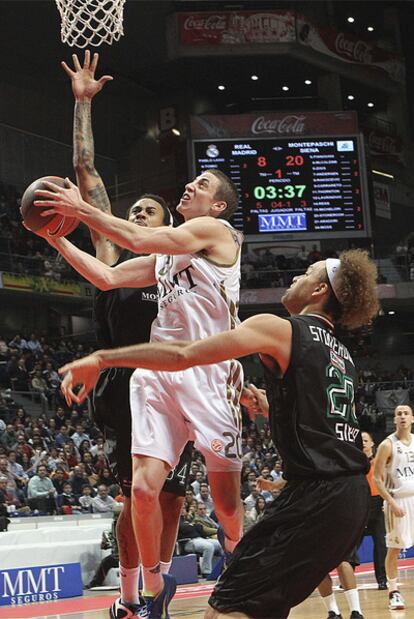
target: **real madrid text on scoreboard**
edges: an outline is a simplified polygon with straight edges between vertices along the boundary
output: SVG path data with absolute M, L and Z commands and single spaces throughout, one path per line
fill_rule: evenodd
M 227 174 L 237 186 L 240 194 L 240 205 L 232 221 L 233 225 L 244 232 L 252 240 L 266 240 L 283 238 L 308 239 L 355 237 L 370 236 L 370 229 L 362 141 L 359 135 L 314 138 L 255 139 L 193 140 L 194 171 L 198 174 L 212 168 L 218 168 Z

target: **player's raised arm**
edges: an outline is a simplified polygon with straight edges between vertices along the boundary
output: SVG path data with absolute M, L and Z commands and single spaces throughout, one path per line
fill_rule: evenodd
M 67 179 L 67 187 L 61 188 L 52 183 L 44 182 L 50 189 L 35 192 L 39 199 L 35 201 L 35 205 L 51 207 L 43 212 L 44 216 L 54 213 L 74 215 L 89 227 L 101 233 L 111 239 L 116 244 L 133 252 L 146 254 L 157 253 L 173 255 L 196 252 L 206 249 L 210 249 L 220 241 L 230 242 L 230 236 L 228 230 L 213 217 L 199 217 L 190 220 L 177 228 L 165 227 L 155 229 L 139 227 L 125 220 L 103 212 L 99 211 L 83 200 L 77 186 Z
M 116 288 L 142 288 L 156 284 L 155 271 L 155 256 L 150 256 L 138 257 L 113 267 L 107 265 L 96 258 L 74 246 L 71 242 L 64 238 L 51 238 L 45 235 L 50 245 L 55 248 L 76 271 L 100 290 L 108 290 Z
M 62 373 L 68 372 L 61 387 L 66 397 L 69 392 L 73 394 L 73 386 L 82 385 L 80 400 L 82 400 L 93 387 L 101 369 L 108 367 L 125 367 L 169 371 L 176 371 L 199 365 L 208 365 L 230 359 L 258 353 L 271 357 L 277 362 L 282 372 L 286 370 L 290 358 L 291 342 L 291 326 L 288 321 L 271 315 L 260 315 L 248 319 L 235 329 L 202 340 L 191 342 L 159 343 L 142 344 L 122 348 L 98 351 L 85 358 L 66 365 L 59 370 Z M 74 401 L 80 401 L 75 397 Z
M 63 68 L 70 78 L 75 101 L 73 127 L 73 163 L 79 188 L 83 199 L 90 204 L 103 212 L 111 213 L 111 204 L 101 177 L 95 167 L 95 156 L 91 114 L 92 100 L 97 93 L 101 90 L 106 82 L 113 79 L 108 75 L 103 76 L 98 80 L 94 79 L 99 57 L 96 52 L 91 60 L 90 50 L 86 50 L 82 67 L 76 54 L 72 54 L 74 70 L 64 62 L 61 63 Z M 96 257 L 108 265 L 115 263 L 119 256 L 119 250 L 112 242 L 99 232 L 91 229 L 91 238 L 96 251 Z

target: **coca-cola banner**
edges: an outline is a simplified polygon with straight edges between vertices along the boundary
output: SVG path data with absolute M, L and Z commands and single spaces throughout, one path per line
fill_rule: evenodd
M 356 112 L 349 111 L 347 112 L 297 112 L 293 113 L 279 112 L 265 112 L 236 115 L 217 115 L 195 116 L 191 117 L 191 133 L 193 139 L 216 138 L 253 137 L 257 136 L 266 137 L 329 135 L 339 135 L 354 134 L 359 131 Z
M 205 12 L 183 13 L 178 14 L 179 35 L 181 44 L 188 45 L 235 45 L 257 43 L 291 42 L 296 40 L 295 25 L 295 16 L 293 12 L 285 11 L 240 11 L 234 12 L 218 11 L 216 12 Z
M 403 164 L 405 163 L 403 155 L 403 145 L 402 141 L 399 137 L 390 135 L 380 130 L 367 127 L 364 127 L 363 129 L 371 154 L 371 155 L 380 157 L 383 159 L 391 160 L 397 163 Z
M 405 76 L 403 60 L 400 56 L 378 47 L 366 41 L 357 38 L 351 34 L 338 31 L 331 27 L 321 27 L 312 23 L 309 19 L 301 15 L 296 15 L 297 38 L 298 42 L 324 54 L 340 59 L 345 62 L 358 64 L 384 71 L 392 79 L 399 82 L 404 82 Z

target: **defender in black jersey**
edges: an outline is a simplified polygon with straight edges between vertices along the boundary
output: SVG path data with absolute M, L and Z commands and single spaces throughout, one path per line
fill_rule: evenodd
M 369 466 L 361 448 L 361 438 L 355 411 L 356 372 L 349 352 L 335 337 L 334 322 L 352 329 L 369 323 L 377 313 L 376 268 L 365 251 L 352 250 L 343 253 L 340 258 L 317 262 L 309 267 L 304 275 L 296 278 L 281 300 L 292 317 L 286 320 L 269 314 L 252 317 L 231 331 L 188 344 L 147 344 L 111 351 L 98 351 L 85 359 L 65 366 L 61 371 L 69 371 L 63 382 L 63 391 L 70 396 L 73 385 L 83 384 L 88 391 L 96 381 L 100 367 L 116 366 L 175 371 L 198 365 L 205 365 L 258 352 L 265 366 L 270 409 L 269 413 L 273 439 L 283 459 L 287 484 L 263 518 L 247 532 L 236 548 L 227 568 L 220 578 L 210 599 L 205 619 L 224 617 L 249 617 L 253 619 L 286 619 L 291 608 L 306 598 L 330 571 L 346 558 L 359 540 L 367 521 L 370 495 L 365 476 Z
M 126 499 L 117 523 L 117 532 L 120 560 L 120 574 L 121 598 L 112 605 L 110 616 L 114 619 L 125 619 L 139 617 L 141 613 L 138 595 L 138 549 L 134 534 L 131 517 L 131 491 L 132 469 L 131 446 L 131 414 L 129 402 L 129 380 L 133 370 L 122 368 L 102 372 L 92 399 L 92 407 L 95 420 L 105 435 L 105 449 L 112 468 L 116 473 Z M 75 99 L 74 122 L 74 164 L 78 183 L 84 199 L 101 211 L 111 213 L 111 205 L 102 180 L 94 165 L 94 145 L 91 120 L 91 103 L 93 98 L 112 77 L 103 75 L 98 81 L 94 78 L 99 56 L 95 53 L 92 59 L 86 50 L 83 67 L 73 54 L 74 71 L 62 62 L 63 67 L 70 78 Z M 139 290 L 130 288 L 95 292 L 94 311 L 99 345 L 110 348 L 148 341 L 152 322 L 157 314 L 157 291 L 155 286 Z M 192 444 L 188 442 L 182 454 L 180 461 L 165 483 L 160 498 L 164 526 L 161 541 L 161 571 L 168 571 L 175 542 L 191 461 Z M 127 219 L 135 224 L 146 227 L 170 226 L 173 219 L 164 200 L 157 195 L 145 194 L 132 205 L 127 214 Z M 101 234 L 90 232 L 96 253 L 96 258 L 107 265 L 114 265 L 136 257 L 136 255 L 120 249 Z

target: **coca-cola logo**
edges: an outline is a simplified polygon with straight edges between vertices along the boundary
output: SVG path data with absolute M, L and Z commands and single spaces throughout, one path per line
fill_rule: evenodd
M 305 121 L 306 117 L 302 115 L 288 115 L 280 119 L 267 119 L 263 116 L 257 117 L 253 122 L 251 128 L 251 132 L 256 135 L 265 134 L 280 134 L 284 135 L 291 134 L 303 134 L 305 127 Z
M 208 17 L 204 17 L 197 15 L 190 15 L 185 19 L 183 27 L 184 27 L 184 30 L 207 30 L 211 31 L 226 30 L 226 16 L 222 15 L 209 15 Z
M 373 58 L 372 55 L 372 49 L 370 45 L 361 40 L 352 40 L 345 37 L 344 33 L 339 32 L 335 40 L 335 48 L 337 52 L 357 62 L 368 64 L 372 63 Z

